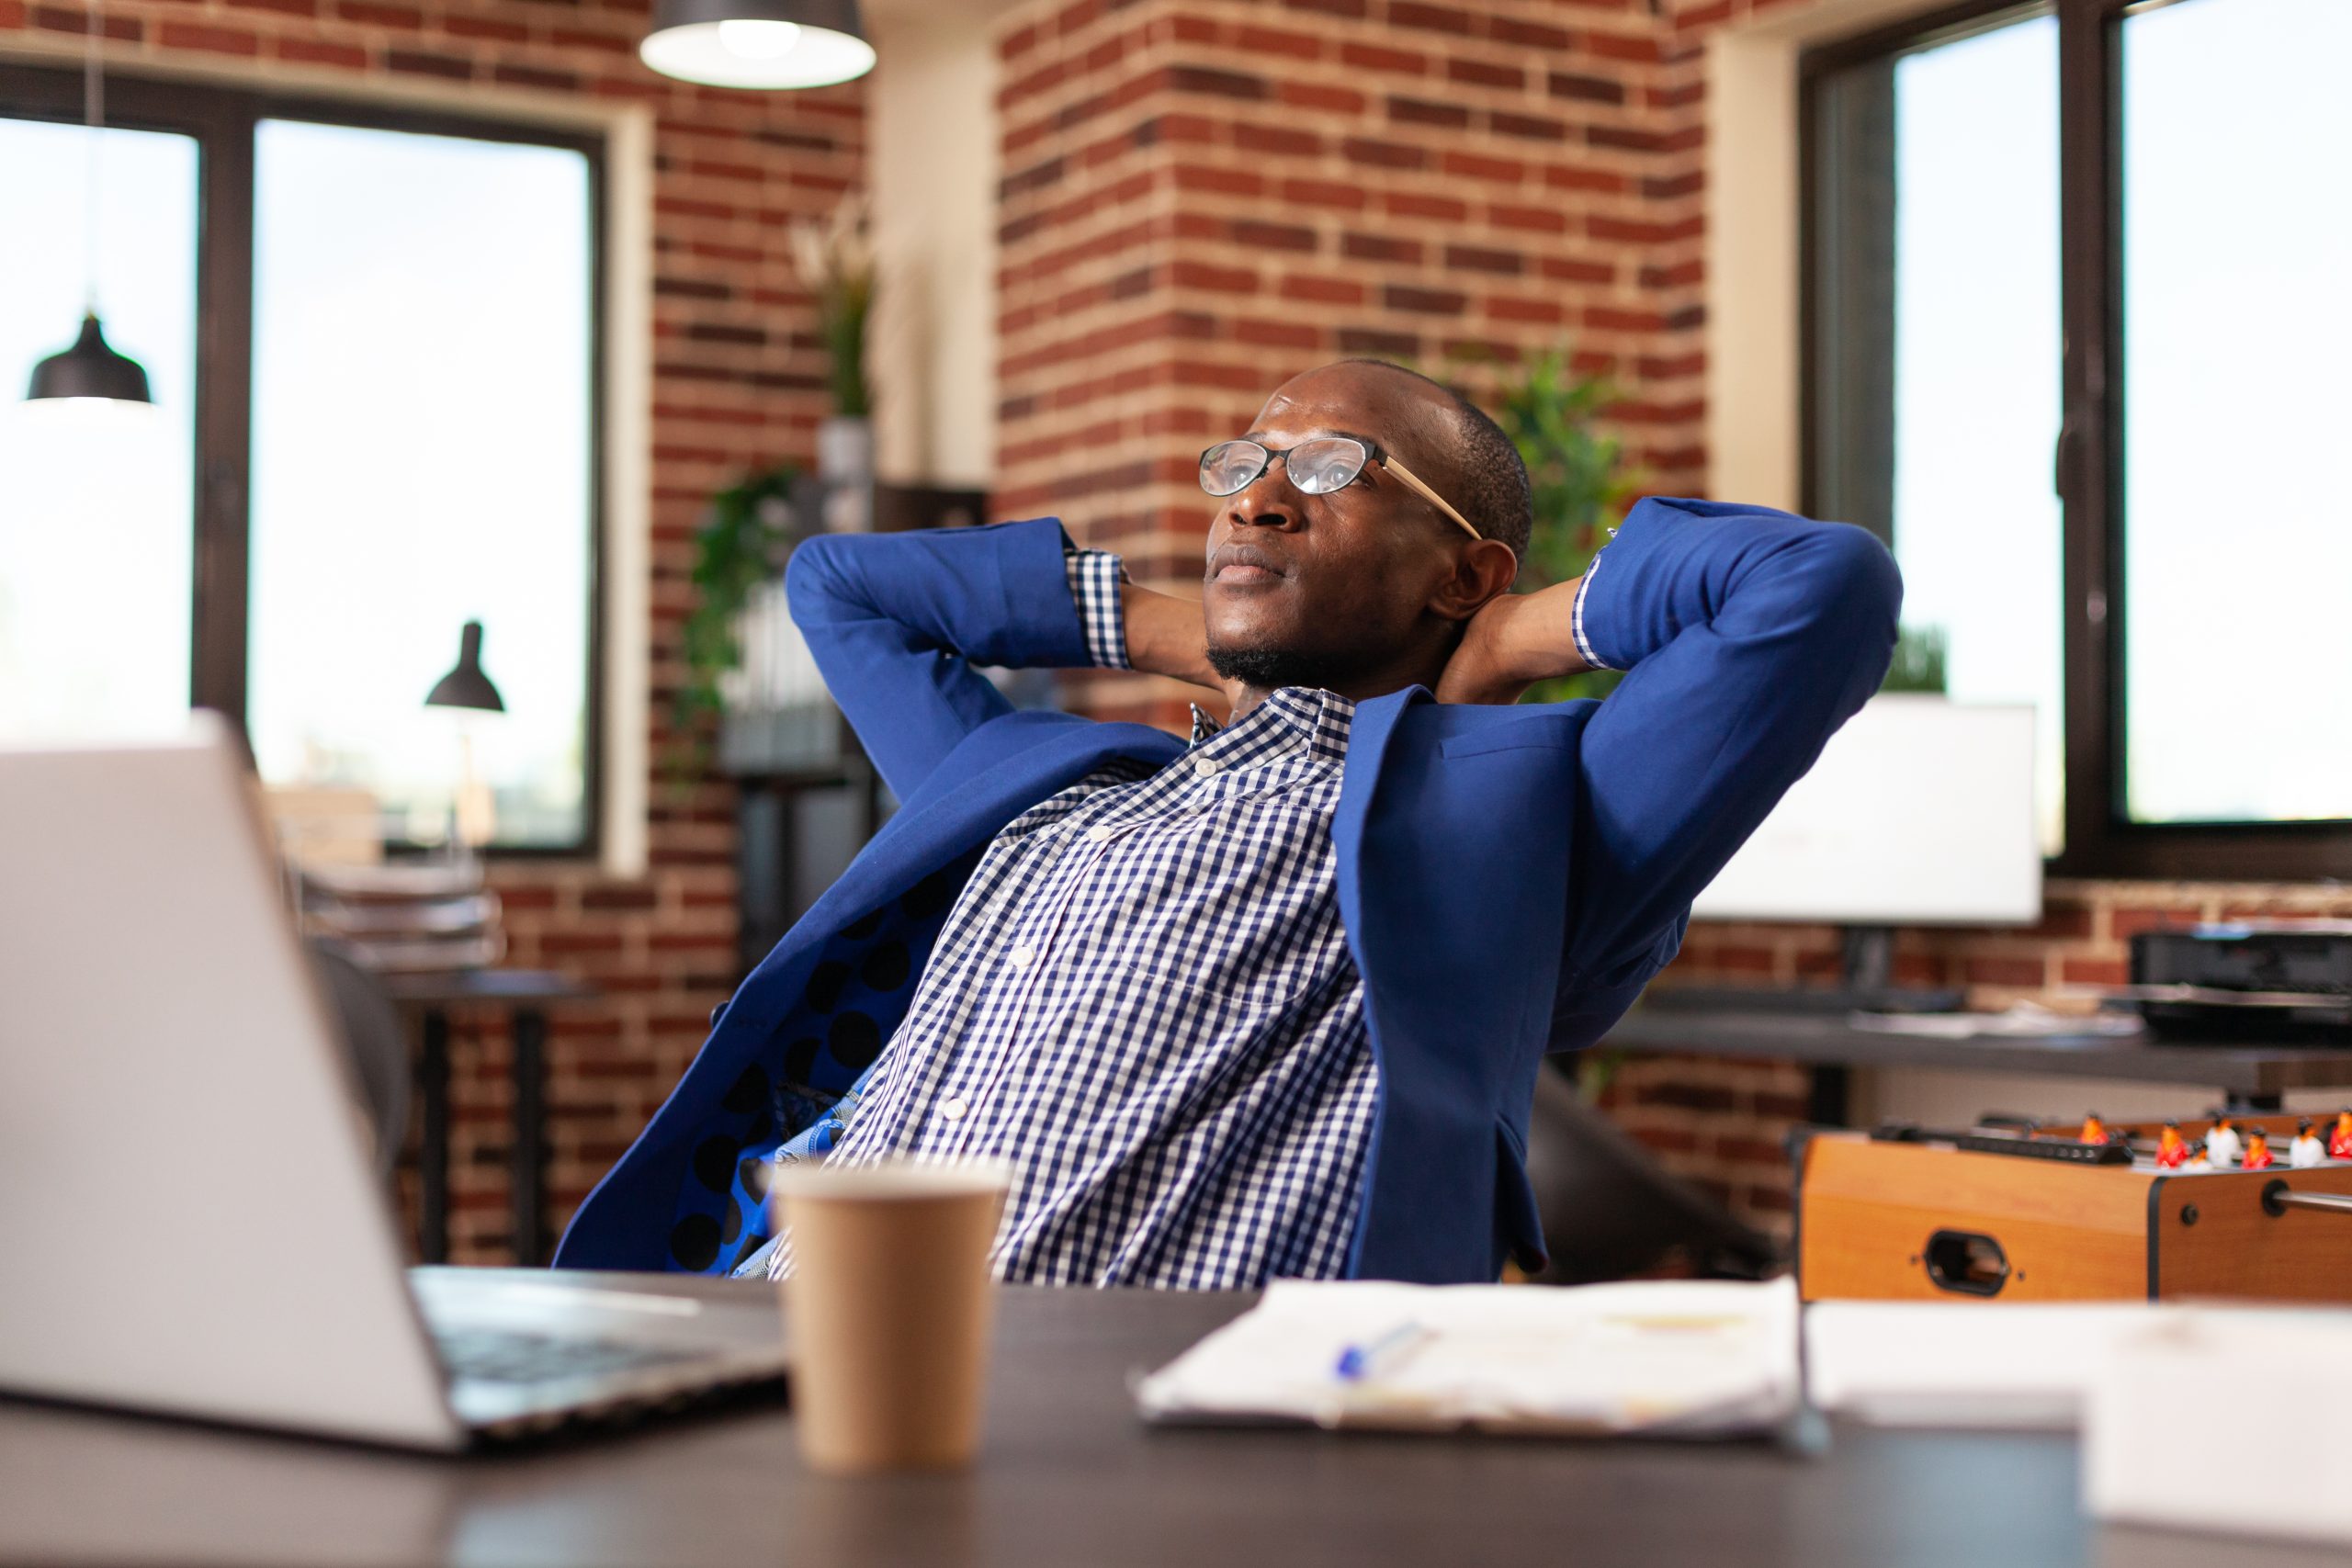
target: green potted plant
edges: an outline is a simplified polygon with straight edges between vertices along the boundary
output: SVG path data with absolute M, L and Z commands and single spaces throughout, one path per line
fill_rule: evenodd
M 839 508 L 828 503 L 827 526 L 837 531 L 862 528 L 869 516 L 874 462 L 870 387 L 865 366 L 865 332 L 876 288 L 875 254 L 863 198 L 847 197 L 824 221 L 797 221 L 789 233 L 797 272 L 816 299 L 820 335 L 828 353 L 832 414 L 820 425 L 817 443 L 817 471 L 839 495 L 855 498 Z
M 1599 419 L 1620 394 L 1607 378 L 1577 372 L 1565 348 L 1554 348 L 1498 370 L 1486 406 L 1517 446 L 1529 472 L 1534 520 L 1518 588 L 1528 592 L 1580 577 L 1637 491 L 1636 475 L 1624 464 L 1621 441 L 1598 428 Z M 1614 671 L 1595 671 L 1538 684 L 1523 700 L 1547 702 L 1604 695 L 1620 678 Z
M 682 626 L 682 654 L 687 671 L 673 698 L 673 717 L 679 733 L 689 738 L 689 753 L 681 759 L 683 772 L 698 773 L 708 761 L 707 739 L 710 725 L 727 711 L 727 681 L 742 664 L 744 615 L 756 592 L 778 581 L 794 536 L 791 499 L 798 470 L 789 465 L 781 465 L 748 478 L 714 497 L 707 518 L 696 536 L 692 581 L 696 592 L 696 604 Z

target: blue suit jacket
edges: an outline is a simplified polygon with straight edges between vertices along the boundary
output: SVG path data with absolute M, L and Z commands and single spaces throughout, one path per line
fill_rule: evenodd
M 1697 501 L 1647 500 L 1636 507 L 1589 575 L 1583 630 L 1600 661 L 1630 671 L 1608 700 L 1512 706 L 1441 705 L 1418 685 L 1358 705 L 1334 828 L 1340 910 L 1364 989 L 1380 1097 L 1349 1261 L 1351 1275 L 1435 1282 L 1492 1280 L 1507 1256 L 1541 1257 L 1542 1239 L 1521 1162 L 1532 1090 L 1544 1054 L 1595 1043 L 1679 947 L 1691 900 L 1883 677 L 1896 633 L 1901 581 L 1888 551 L 1862 529 Z M 574 1217 L 557 1265 L 631 1269 L 725 1265 L 668 1240 L 676 1227 L 708 1235 L 730 1151 L 758 1154 L 780 1133 L 746 1087 L 825 1075 L 824 1047 L 806 1020 L 811 989 L 838 997 L 844 942 L 926 889 L 911 969 L 918 976 L 947 900 L 985 843 L 1012 818 L 1119 755 L 1163 764 L 1183 747 L 1157 728 L 1012 709 L 973 666 L 1079 666 L 1088 662 L 1054 520 L 940 532 L 815 538 L 794 553 L 789 600 L 828 682 L 902 808 L 738 990 L 673 1096 Z M 862 1001 L 886 1040 L 912 990 Z M 745 1223 L 726 1210 L 729 1241 Z

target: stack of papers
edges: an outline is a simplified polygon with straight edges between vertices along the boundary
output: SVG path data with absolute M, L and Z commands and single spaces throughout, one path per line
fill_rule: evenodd
M 1401 1430 L 1471 1429 L 1525 1434 L 1730 1436 L 1776 1431 L 1799 1409 L 1798 1298 L 1792 1280 L 1767 1282 L 1637 1282 L 1561 1289 L 1519 1286 L 1415 1286 L 1369 1281 L 1273 1283 L 1257 1306 L 1136 1385 L 1143 1416 L 1153 1422 L 1292 1422 Z

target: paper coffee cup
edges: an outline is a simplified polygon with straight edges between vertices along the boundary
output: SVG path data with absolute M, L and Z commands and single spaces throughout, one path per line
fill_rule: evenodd
M 966 1466 L 978 1450 L 992 1304 L 988 1258 L 1010 1183 L 1010 1168 L 1001 1160 L 943 1163 L 895 1160 L 853 1166 L 796 1165 L 778 1168 L 769 1188 L 776 1223 L 788 1231 L 795 1269 L 783 1286 L 792 1348 L 792 1401 L 802 1454 L 811 1468 L 838 1474 Z

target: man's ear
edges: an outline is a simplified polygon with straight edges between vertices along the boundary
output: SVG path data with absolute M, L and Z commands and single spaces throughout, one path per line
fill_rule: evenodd
M 1463 545 L 1455 559 L 1453 571 L 1439 585 L 1430 601 L 1430 610 L 1442 618 L 1465 622 L 1490 601 L 1510 591 L 1520 568 L 1516 553 L 1498 540 L 1480 539 Z

